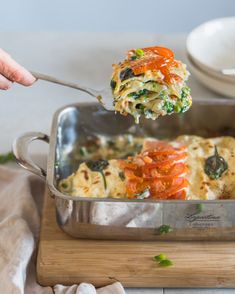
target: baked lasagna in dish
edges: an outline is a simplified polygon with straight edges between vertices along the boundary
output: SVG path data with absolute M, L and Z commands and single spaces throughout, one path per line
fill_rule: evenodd
M 110 85 L 111 85 L 114 101 L 114 107 L 116 111 L 124 115 L 131 114 L 134 118 L 137 124 L 141 116 L 154 120 L 160 116 L 168 115 L 174 113 L 182 113 L 188 110 L 192 104 L 192 100 L 189 87 L 186 84 L 189 74 L 184 63 L 174 58 L 174 54 L 170 49 L 162 47 L 151 47 L 147 48 L 129 50 L 124 61 L 113 65 L 113 72 Z
M 152 138 L 131 138 L 130 134 L 129 137 L 121 136 L 112 140 L 103 138 L 97 151 L 98 157 L 93 157 L 91 153 L 85 161 L 81 163 L 77 171 L 65 179 L 61 180 L 59 184 L 60 191 L 66 194 L 76 197 L 87 197 L 104 198 L 102 197 L 137 199 L 176 200 L 205 200 L 226 199 L 235 198 L 235 139 L 228 136 L 206 139 L 201 137 L 188 135 L 183 135 L 171 141 L 163 141 Z M 123 153 L 124 148 L 127 153 Z M 85 152 L 89 153 L 89 149 Z

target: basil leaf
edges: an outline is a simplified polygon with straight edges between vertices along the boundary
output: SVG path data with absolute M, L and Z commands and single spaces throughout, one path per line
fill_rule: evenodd
M 224 158 L 219 155 L 217 149 L 216 145 L 214 155 L 207 158 L 205 162 L 204 170 L 210 179 L 217 179 L 221 177 L 224 172 L 228 169 L 228 165 Z

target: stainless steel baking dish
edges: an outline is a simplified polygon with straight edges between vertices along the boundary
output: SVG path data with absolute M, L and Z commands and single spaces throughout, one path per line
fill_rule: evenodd
M 173 115 L 161 118 L 157 121 L 143 120 L 140 125 L 136 126 L 130 117 L 124 117 L 105 110 L 98 104 L 79 104 L 66 106 L 56 112 L 53 119 L 50 138 L 46 135 L 41 133 L 27 133 L 16 139 L 13 145 L 13 151 L 20 165 L 26 169 L 44 178 L 54 199 L 57 222 L 61 229 L 70 235 L 77 238 L 133 240 L 235 240 L 235 200 L 205 201 L 161 201 L 94 198 L 71 197 L 63 194 L 57 189 L 58 181 L 66 177 L 78 168 L 79 160 L 77 156 L 79 148 L 89 138 L 94 137 L 98 134 L 113 135 L 130 133 L 138 135 L 153 136 L 160 138 L 168 138 L 183 134 L 194 134 L 204 136 L 235 135 L 235 100 L 195 100 L 193 106 L 187 113 L 180 115 Z M 34 163 L 28 154 L 28 144 L 34 140 L 42 140 L 50 144 L 48 159 L 47 172 Z

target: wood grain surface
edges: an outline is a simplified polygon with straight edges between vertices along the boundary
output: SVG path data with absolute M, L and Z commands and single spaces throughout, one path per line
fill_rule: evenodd
M 45 198 L 37 263 L 37 275 L 38 281 L 41 285 L 50 286 L 60 283 L 67 285 L 83 282 L 89 282 L 98 287 L 119 281 L 126 287 L 210 287 L 220 287 L 227 288 L 235 287 L 235 241 L 219 242 L 196 241 L 180 242 L 161 242 L 125 241 L 84 240 L 74 239 L 62 232 L 56 223 L 53 199 L 46 193 Z M 153 260 L 153 256 L 160 254 L 164 253 L 174 262 L 174 266 L 167 268 L 162 267 L 156 264 Z

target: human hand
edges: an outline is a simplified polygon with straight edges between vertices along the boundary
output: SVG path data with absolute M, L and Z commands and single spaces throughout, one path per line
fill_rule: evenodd
M 10 55 L 0 48 L 0 89 L 5 90 L 9 89 L 11 86 L 13 82 L 15 82 L 21 84 L 25 86 L 29 86 L 33 84 L 34 83 L 36 79 L 32 76 L 32 74 L 23 67 L 13 60 Z

